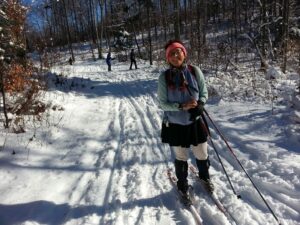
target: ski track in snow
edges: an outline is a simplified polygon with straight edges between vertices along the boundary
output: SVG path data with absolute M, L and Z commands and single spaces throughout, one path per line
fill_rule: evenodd
M 111 213 L 105 213 L 99 220 L 99 224 L 140 224 L 144 221 L 151 221 L 153 216 L 159 218 L 164 210 L 157 210 L 158 207 L 163 208 L 162 202 L 159 197 L 147 194 L 156 193 L 158 189 L 160 195 L 165 192 L 156 185 L 156 189 L 152 188 L 151 181 L 156 180 L 152 178 L 152 174 L 158 174 L 158 169 L 163 175 L 164 171 L 164 165 L 161 169 L 157 167 L 149 167 L 147 163 L 160 164 L 164 164 L 167 160 L 161 158 L 161 149 L 157 135 L 154 131 L 158 130 L 159 126 L 144 109 L 151 105 L 157 108 L 151 97 L 151 103 L 148 96 L 136 98 L 134 91 L 123 88 L 119 90 L 115 90 L 117 97 L 110 99 L 112 103 L 108 112 L 111 113 L 110 120 L 111 118 L 107 136 L 111 138 L 105 141 L 112 144 L 111 148 L 107 154 L 108 159 L 104 158 L 97 160 L 101 163 L 97 166 L 100 170 L 104 167 L 110 167 L 111 171 L 107 174 L 98 173 L 95 180 L 105 180 L 105 177 L 110 177 L 105 185 L 102 184 L 106 189 L 103 194 L 99 192 L 99 196 L 105 196 L 102 203 L 104 207 L 103 211 Z M 135 80 L 131 78 L 137 86 L 135 89 L 143 88 Z M 121 79 L 116 82 L 126 85 L 126 81 Z M 102 187 L 95 185 L 95 193 Z M 109 76 L 118 76 L 113 71 Z M 157 162 L 151 159 L 155 159 L 152 154 L 156 155 Z M 87 183 L 97 183 L 92 180 Z M 102 151 L 107 151 L 108 146 Z M 93 188 L 87 188 L 91 192 Z M 132 215 L 138 215 L 136 218 Z M 88 222 L 84 220 L 83 224 Z M 150 145 L 150 149 L 146 148 Z
M 66 73 L 69 80 L 85 83 L 83 88 L 79 86 L 68 92 L 52 89 L 51 94 L 56 96 L 56 103 L 64 106 L 65 111 L 55 114 L 58 118 L 62 116 L 61 122 L 39 135 L 44 140 L 45 152 L 49 157 L 42 158 L 39 143 L 31 144 L 30 160 L 25 161 L 25 154 L 18 153 L 14 162 L 3 164 L 5 168 L 3 174 L 6 183 L 2 185 L 0 191 L 4 191 L 0 206 L 0 224 L 54 224 L 78 225 L 83 224 L 118 225 L 195 224 L 189 212 L 181 206 L 166 174 L 167 168 L 173 167 L 173 155 L 168 147 L 160 143 L 161 112 L 157 106 L 156 91 L 158 73 L 154 67 L 140 64 L 140 69 L 130 71 L 123 65 L 118 63 L 113 66 L 113 71 L 108 73 L 103 62 L 99 63 L 81 62 L 72 66 L 58 67 L 53 71 Z M 300 191 L 299 176 L 300 172 L 299 155 L 277 145 L 281 132 L 276 130 L 276 135 L 264 135 L 274 124 L 271 119 L 264 123 L 266 107 L 257 108 L 253 107 L 245 108 L 243 104 L 233 103 L 233 107 L 226 108 L 221 104 L 208 104 L 208 110 L 222 130 L 226 130 L 226 135 L 237 156 L 262 192 L 271 207 L 286 225 L 300 224 Z M 225 145 L 214 129 L 211 129 L 212 137 L 237 192 L 242 195 L 242 200 L 238 200 L 233 194 L 215 154 L 210 146 L 211 172 L 218 197 L 241 225 L 266 225 L 277 224 L 230 153 L 226 150 Z M 194 187 L 196 194 L 196 207 L 206 225 L 231 225 L 230 221 L 219 211 L 209 197 L 202 193 L 199 184 L 190 176 L 190 182 Z M 22 190 L 27 197 L 19 199 L 6 197 Z M 31 172 L 37 173 L 37 182 L 27 174 Z M 23 169 L 19 175 L 8 173 L 12 168 L 16 171 Z M 36 184 L 25 186 L 26 182 Z M 248 130 L 257 132 L 252 135 Z M 39 157 L 46 161 L 40 162 Z M 11 148 L 18 147 L 11 144 Z M 21 177 L 28 176 L 28 180 Z M 261 131 L 261 136 L 256 135 Z M 26 213 L 27 208 L 31 209 Z

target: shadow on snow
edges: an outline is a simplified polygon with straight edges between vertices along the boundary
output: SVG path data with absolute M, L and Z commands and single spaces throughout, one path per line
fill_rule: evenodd
M 131 210 L 137 207 L 143 208 L 150 207 L 157 208 L 161 206 L 161 200 L 164 204 L 169 210 L 174 210 L 174 202 L 168 199 L 175 199 L 171 197 L 172 192 L 167 192 L 160 195 L 155 196 L 151 198 L 139 199 L 123 203 L 118 200 L 110 203 L 104 206 L 90 205 L 80 205 L 72 206 L 67 203 L 59 204 L 52 202 L 43 200 L 25 203 L 10 205 L 0 204 L 0 224 L 19 224 L 28 221 L 33 221 L 42 224 L 54 225 L 66 223 L 68 220 L 82 218 L 86 216 L 95 214 L 102 217 L 106 214 L 112 213 L 121 210 Z
M 157 79 L 147 80 L 123 81 L 119 81 L 113 82 L 109 81 L 97 80 L 97 76 L 93 80 L 88 78 L 73 77 L 69 78 L 58 75 L 54 73 L 49 73 L 46 78 L 48 82 L 48 86 L 49 90 L 58 90 L 66 93 L 71 92 L 81 93 L 89 98 L 108 96 L 116 97 L 120 98 L 128 96 L 135 97 L 147 94 L 153 94 L 156 92 L 157 84 Z M 95 74 L 98 76 L 101 76 L 101 74 Z

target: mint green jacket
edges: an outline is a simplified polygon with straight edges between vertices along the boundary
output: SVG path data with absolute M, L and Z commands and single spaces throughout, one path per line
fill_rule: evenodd
M 158 87 L 157 94 L 160 107 L 164 112 L 164 120 L 168 120 L 170 123 L 174 123 L 183 125 L 187 125 L 193 123 L 189 120 L 190 114 L 186 111 L 179 109 L 179 103 L 183 103 L 188 100 L 183 98 L 181 94 L 177 93 L 174 100 L 174 96 L 169 96 L 173 93 L 168 93 L 168 89 L 165 76 L 165 72 L 160 74 L 158 82 Z M 208 98 L 208 93 L 204 77 L 202 72 L 199 67 L 193 66 L 198 86 L 198 92 L 195 100 L 199 100 L 205 104 Z

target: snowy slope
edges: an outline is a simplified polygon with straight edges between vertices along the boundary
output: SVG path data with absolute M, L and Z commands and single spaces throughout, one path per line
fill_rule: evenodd
M 128 70 L 129 65 L 114 62 L 113 71 L 108 74 L 104 61 L 99 62 L 85 61 L 78 61 L 72 66 L 59 66 L 53 69 L 53 73 L 67 75 L 62 85 L 52 86 L 45 96 L 49 104 L 61 106 L 63 110 L 52 110 L 44 125 L 23 134 L 2 133 L 1 137 L 2 149 L 0 153 L 0 175 L 2 179 L 0 186 L 0 225 L 22 224 L 26 225 L 47 224 L 51 225 L 60 224 L 73 225 L 78 224 L 123 225 L 143 225 L 195 224 L 189 212 L 183 208 L 176 199 L 176 193 L 166 178 L 166 170 L 173 167 L 174 156 L 168 146 L 162 145 L 159 138 L 162 111 L 157 107 L 156 90 L 159 71 L 156 67 L 140 62 L 138 70 Z M 236 154 L 263 194 L 275 213 L 284 224 L 295 225 L 300 223 L 300 148 L 299 143 L 289 139 L 285 131 L 285 117 L 272 115 L 269 105 L 254 105 L 245 103 L 216 101 L 211 100 L 207 105 L 207 110 L 228 139 Z M 212 163 L 211 173 L 218 197 L 236 218 L 240 225 L 259 225 L 276 224 L 276 222 L 216 132 L 212 129 L 212 137 L 219 151 L 236 191 L 243 197 L 241 201 L 233 194 L 215 154 L 210 147 L 210 156 Z M 191 176 L 190 183 L 194 185 L 196 193 L 196 207 L 207 225 L 231 224 L 209 199 Z

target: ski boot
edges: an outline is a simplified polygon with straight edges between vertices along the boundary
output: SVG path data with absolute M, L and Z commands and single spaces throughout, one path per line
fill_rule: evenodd
M 194 194 L 193 187 L 189 185 L 188 188 L 188 190 L 184 192 L 180 190 L 178 190 L 181 195 L 181 200 L 184 205 L 188 207 L 188 206 L 192 205 L 195 199 Z
M 209 159 L 205 160 L 200 160 L 196 159 L 196 161 L 199 173 L 199 177 L 201 182 L 207 191 L 211 193 L 214 191 L 214 186 L 211 181 L 210 179 L 209 172 L 209 165 L 210 167 Z
M 177 186 L 178 190 L 181 195 L 181 200 L 184 205 L 188 206 L 192 204 L 192 202 L 189 193 L 189 187 L 187 178 L 188 174 L 188 165 L 187 161 L 183 161 L 175 159 L 175 170 L 177 179 Z
M 210 179 L 203 179 L 200 177 L 199 177 L 201 182 L 206 190 L 210 193 L 213 193 L 214 189 L 215 189 L 213 184 Z

